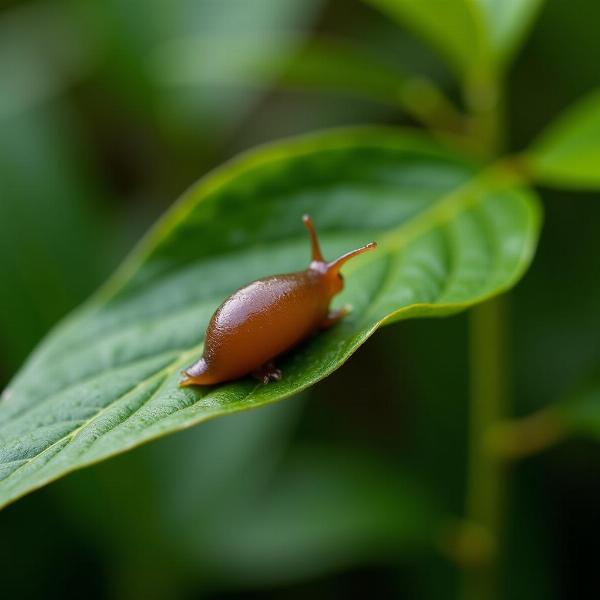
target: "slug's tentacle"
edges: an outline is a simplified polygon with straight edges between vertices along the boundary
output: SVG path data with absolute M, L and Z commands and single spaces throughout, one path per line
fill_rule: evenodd
M 321 262 L 326 262 L 322 255 L 317 235 L 312 220 L 310 216 L 305 214 L 302 219 L 304 224 L 308 231 L 310 237 L 311 247 L 311 255 L 312 261 Z
M 327 265 L 329 272 L 337 273 L 342 266 L 350 259 L 365 252 L 377 248 L 377 242 L 371 242 L 360 248 L 350 251 L 344 254 L 335 260 L 331 262 Z

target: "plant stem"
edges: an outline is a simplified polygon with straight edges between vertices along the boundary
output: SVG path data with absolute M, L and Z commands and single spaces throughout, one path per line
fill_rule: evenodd
M 468 600 L 494 600 L 498 595 L 499 571 L 498 559 L 502 542 L 506 485 L 506 464 L 492 449 L 489 443 L 489 432 L 507 417 L 509 403 L 509 373 L 506 346 L 508 296 L 502 296 L 473 308 L 470 315 L 470 411 L 466 501 L 466 520 L 480 529 L 482 539 L 487 541 L 481 546 L 480 559 L 463 562 L 463 599 Z M 504 144 L 504 121 L 503 76 L 488 65 L 488 68 L 474 73 L 466 80 L 464 97 L 469 110 L 471 122 L 471 134 L 487 159 L 497 158 Z
M 513 460 L 529 456 L 543 451 L 562 441 L 567 434 L 567 430 L 563 417 L 560 412 L 553 407 L 547 407 L 525 417 L 507 420 L 496 424 L 488 433 L 488 444 L 494 453 L 505 460 Z
M 433 133 L 444 132 L 449 135 L 464 136 L 465 132 L 465 120 L 459 109 L 427 78 L 413 78 L 405 82 L 399 93 L 398 100 L 401 107 L 414 118 L 419 121 Z
M 505 463 L 492 449 L 488 443 L 488 432 L 505 418 L 508 406 L 506 336 L 506 325 L 507 297 L 503 296 L 487 302 L 473 309 L 470 316 L 470 429 L 467 498 L 466 502 L 467 518 L 483 528 L 489 536 L 491 548 L 481 559 L 465 566 L 463 593 L 466 600 L 491 600 L 497 596 L 498 578 L 497 559 L 503 525 L 505 493 Z
M 504 99 L 502 77 L 497 73 L 479 73 L 470 77 L 466 83 L 464 94 L 470 117 L 470 132 L 474 142 L 485 157 L 490 158 L 497 157 L 505 143 L 504 119 Z

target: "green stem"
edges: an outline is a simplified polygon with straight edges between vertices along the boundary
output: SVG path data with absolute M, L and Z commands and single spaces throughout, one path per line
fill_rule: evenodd
M 466 505 L 466 520 L 480 530 L 481 538 L 487 541 L 479 559 L 463 563 L 463 596 L 465 600 L 494 600 L 498 595 L 498 559 L 502 542 L 506 485 L 506 463 L 493 451 L 488 442 L 488 433 L 507 417 L 509 405 L 509 372 L 506 345 L 507 296 L 503 296 L 473 308 L 470 315 L 470 418 Z M 504 113 L 502 76 L 489 67 L 472 74 L 466 82 L 464 95 L 471 119 L 471 134 L 485 156 L 490 159 L 498 157 L 504 144 Z
M 445 95 L 427 78 L 414 78 L 406 81 L 399 91 L 398 100 L 400 106 L 410 115 L 425 126 L 433 133 L 442 132 L 448 135 L 457 137 L 462 140 L 465 133 L 466 122 L 463 115 Z
M 506 417 L 509 396 L 507 380 L 506 325 L 507 296 L 486 302 L 471 311 L 470 332 L 470 436 L 466 509 L 468 521 L 478 525 L 488 534 L 491 546 L 479 562 L 473 561 L 465 566 L 463 591 L 465 600 L 491 600 L 497 596 L 498 570 L 497 558 L 503 530 L 505 490 L 505 463 L 492 449 L 488 443 L 487 433 Z
M 514 460 L 526 457 L 543 451 L 562 441 L 568 433 L 562 414 L 553 407 L 547 407 L 525 417 L 507 420 L 496 424 L 488 433 L 488 445 L 494 453 L 504 460 Z
M 470 117 L 470 132 L 471 136 L 483 155 L 488 158 L 497 157 L 505 143 L 504 126 L 504 99 L 502 79 L 498 73 L 479 73 L 471 76 L 466 84 L 464 94 Z

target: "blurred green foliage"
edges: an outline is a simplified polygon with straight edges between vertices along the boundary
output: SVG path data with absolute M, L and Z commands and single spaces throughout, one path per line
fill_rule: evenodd
M 465 315 L 442 321 L 406 322 L 375 337 L 343 368 L 304 397 L 182 433 L 70 477 L 0 513 L 0 574 L 4 593 L 21 598 L 63 597 L 84 586 L 90 597 L 151 598 L 237 597 L 259 591 L 263 597 L 391 597 L 446 598 L 456 595 L 458 571 L 438 536 L 440 519 L 452 530 L 450 516 L 463 514 L 467 431 L 467 331 Z M 169 202 L 197 177 L 241 149 L 291 133 L 340 124 L 407 122 L 394 108 L 343 92 L 347 82 L 326 93 L 285 89 L 293 71 L 268 70 L 251 84 L 236 84 L 240 63 L 227 55 L 231 39 L 240 37 L 243 57 L 255 65 L 272 53 L 285 67 L 316 37 L 345 38 L 403 74 L 426 75 L 456 101 L 460 95 L 444 63 L 414 36 L 365 3 L 355 1 L 257 0 L 150 2 L 11 1 L 0 13 L 0 374 L 5 383 L 46 331 L 104 280 L 118 260 Z M 525 415 L 584 390 L 572 426 L 592 429 L 586 410 L 598 402 L 592 381 L 600 356 L 600 278 L 598 274 L 600 204 L 596 194 L 544 190 L 546 223 L 535 265 L 511 296 L 510 346 L 516 414 Z M 514 464 L 507 539 L 505 598 L 569 598 L 583 596 L 594 574 L 598 519 L 600 453 L 596 445 L 572 440 L 538 457 Z M 597 33 L 600 6 L 590 0 L 547 0 L 507 79 L 508 147 L 520 151 L 557 113 L 597 86 L 600 55 Z M 205 79 L 197 77 L 196 67 L 206 63 Z M 455 62 L 471 55 L 458 48 Z

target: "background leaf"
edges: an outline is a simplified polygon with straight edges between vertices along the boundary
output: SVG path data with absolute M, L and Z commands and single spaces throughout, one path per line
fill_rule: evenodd
M 597 188 L 600 184 L 600 92 L 595 92 L 578 102 L 548 127 L 534 143 L 526 158 L 535 178 L 542 183 L 577 188 Z
M 149 88 L 157 97 L 166 127 L 190 138 L 190 122 L 200 127 L 204 135 L 227 132 L 258 104 L 273 75 L 266 72 L 254 80 L 254 86 L 221 86 L 224 81 L 247 80 L 248 65 L 263 61 L 269 56 L 283 57 L 290 54 L 302 39 L 301 32 L 309 25 L 320 7 L 322 0 L 255 0 L 251 3 L 228 0 L 214 2 L 183 0 L 173 10 L 165 11 L 162 2 L 153 1 L 158 15 L 156 26 L 162 32 L 158 39 L 150 37 L 152 44 L 138 40 L 137 59 L 141 77 L 148 80 Z M 119 0 L 122 5 L 120 12 L 128 13 L 127 29 L 120 43 L 125 44 L 136 38 L 139 30 L 139 13 L 147 10 L 148 1 L 136 2 L 138 6 L 132 10 L 130 0 Z M 105 4 L 100 7 L 101 12 L 107 12 Z
M 544 0 L 430 0 L 426 2 L 412 2 L 408 0 L 366 0 L 417 33 L 438 50 L 460 76 L 488 77 L 490 71 L 509 62 L 543 4 Z
M 203 36 L 175 41 L 160 47 L 155 54 L 152 72 L 158 82 L 169 85 L 227 84 L 237 87 L 250 85 L 255 86 L 278 77 L 279 82 L 290 88 L 327 90 L 350 93 L 365 97 L 397 107 L 402 89 L 406 80 L 405 74 L 394 65 L 381 60 L 353 44 L 333 38 L 316 38 L 302 44 L 296 49 L 275 54 L 269 51 L 256 52 L 254 48 L 258 45 L 253 37 L 243 38 L 241 45 L 239 36 L 214 38 Z M 290 35 L 279 40 L 278 46 L 291 49 L 298 45 L 299 39 Z M 194 58 L 199 55 L 210 56 L 210 69 Z M 228 69 L 219 68 L 222 61 L 227 63 Z
M 539 226 L 539 209 L 531 192 L 483 175 L 461 158 L 415 134 L 380 130 L 362 130 L 311 136 L 255 152 L 210 175 L 189 191 L 175 210 L 170 212 L 99 295 L 59 327 L 42 345 L 3 394 L 0 406 L 1 443 L 0 502 L 5 503 L 75 468 L 101 460 L 143 442 L 212 417 L 255 407 L 287 397 L 318 381 L 340 366 L 382 323 L 410 317 L 450 314 L 510 287 L 522 274 L 533 254 Z M 203 346 L 198 342 L 212 313 L 225 296 L 244 283 L 267 274 L 303 269 L 307 261 L 307 242 L 299 217 L 306 212 L 312 214 L 321 235 L 326 256 L 334 256 L 374 237 L 381 248 L 346 268 L 347 285 L 337 302 L 353 304 L 354 312 L 342 324 L 311 339 L 280 362 L 285 374 L 283 381 L 263 387 L 248 379 L 202 389 L 179 389 L 180 370 L 198 357 Z
M 485 21 L 475 2 L 468 0 L 430 0 L 426 2 L 415 2 L 411 0 L 365 0 L 416 32 L 434 47 L 460 75 L 473 73 L 489 63 L 490 55 L 490 43 Z
M 503 63 L 507 62 L 518 47 L 543 4 L 544 0 L 476 0 L 484 16 L 486 21 L 493 50 L 499 61 Z

